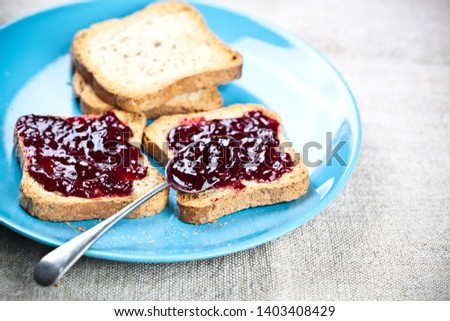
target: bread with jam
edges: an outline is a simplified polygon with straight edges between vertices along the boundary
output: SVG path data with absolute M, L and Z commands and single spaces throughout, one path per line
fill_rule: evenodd
M 191 126 L 204 126 L 205 130 L 201 132 L 195 132 L 191 137 L 205 137 L 205 133 L 217 131 L 222 135 L 223 131 L 217 130 L 217 125 L 224 126 L 233 122 L 245 121 L 244 126 L 251 126 L 253 120 L 260 125 L 269 121 L 273 123 L 271 128 L 275 128 L 276 132 L 270 139 L 279 145 L 274 147 L 280 157 L 283 153 L 290 155 L 285 157 L 292 165 L 289 169 L 285 166 L 281 175 L 275 170 L 270 173 L 270 167 L 276 167 L 273 163 L 265 164 L 269 167 L 268 176 L 255 176 L 255 179 L 234 181 L 230 175 L 219 180 L 229 180 L 230 184 L 218 183 L 219 187 L 214 186 L 202 192 L 191 194 L 177 191 L 177 206 L 180 219 L 188 223 L 200 224 L 214 221 L 223 216 L 244 209 L 252 207 L 291 201 L 299 198 L 307 192 L 309 185 L 308 171 L 299 154 L 288 144 L 283 132 L 281 118 L 276 113 L 256 104 L 236 104 L 231 106 L 212 111 L 182 115 L 163 116 L 157 119 L 144 130 L 143 142 L 146 152 L 162 164 L 166 164 L 175 154 L 173 147 L 177 145 L 177 141 L 173 142 L 169 136 L 174 133 L 174 129 L 182 127 L 177 133 L 193 132 Z M 269 126 L 261 126 L 266 128 L 252 128 L 242 136 L 237 136 L 240 143 L 247 140 L 244 136 L 248 136 L 256 141 L 259 137 L 264 137 L 270 130 Z M 187 138 L 182 135 L 177 139 L 182 140 Z M 186 141 L 181 147 L 192 141 L 192 139 Z M 238 128 L 239 124 L 233 127 Z M 221 122 L 217 120 L 225 120 Z
M 23 173 L 20 185 L 19 203 L 26 212 L 40 219 L 51 221 L 74 221 L 107 218 L 121 209 L 138 197 L 164 181 L 164 177 L 152 166 L 140 151 L 140 144 L 146 119 L 143 114 L 126 112 L 114 110 L 101 116 L 90 115 L 65 118 L 61 117 L 28 115 L 20 117 L 15 126 L 14 139 L 15 151 Z M 136 218 L 153 215 L 163 210 L 168 202 L 168 190 L 166 189 L 132 212 L 128 217 Z

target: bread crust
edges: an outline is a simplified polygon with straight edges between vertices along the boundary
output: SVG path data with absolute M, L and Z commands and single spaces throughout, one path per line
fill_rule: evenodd
M 116 197 L 80 198 L 82 197 L 65 196 L 56 192 L 50 192 L 44 189 L 43 186 L 33 179 L 29 174 L 27 170 L 28 161 L 24 155 L 25 149 L 21 140 L 15 130 L 14 137 L 14 144 L 17 158 L 20 164 L 23 173 L 20 185 L 19 202 L 22 208 L 31 215 L 43 220 L 54 221 L 75 221 L 93 219 L 101 219 L 109 217 L 127 205 L 142 194 L 164 181 L 165 179 L 157 170 L 150 165 L 146 157 L 143 154 L 141 160 L 148 169 L 148 175 L 141 180 L 134 181 L 132 194 L 126 196 Z M 138 218 L 157 214 L 165 208 L 168 201 L 168 189 L 166 189 L 156 195 L 149 201 L 145 203 L 128 215 L 129 218 Z M 133 114 L 120 111 L 113 111 L 121 121 L 128 125 L 133 130 L 133 136 L 130 140 L 130 143 L 140 142 L 145 124 L 145 116 L 142 114 Z
M 291 172 L 286 174 L 277 180 L 267 183 L 245 182 L 246 188 L 242 190 L 237 190 L 231 187 L 221 188 L 213 188 L 200 193 L 192 194 L 177 192 L 177 205 L 179 218 L 184 222 L 196 224 L 201 224 L 215 221 L 222 216 L 244 209 L 252 207 L 291 201 L 300 197 L 307 192 L 309 185 L 309 178 L 308 171 L 299 154 L 292 147 L 288 147 L 283 150 L 289 153 L 297 163 Z M 279 115 L 266 109 L 262 106 L 254 104 L 238 104 L 212 111 L 182 115 L 162 116 L 144 129 L 143 143 L 145 150 L 156 160 L 165 165 L 174 154 L 167 150 L 166 136 L 170 130 L 179 125 L 181 121 L 202 117 L 207 120 L 242 117 L 246 112 L 258 110 L 282 124 Z M 283 132 L 282 126 L 280 126 L 278 136 L 281 144 L 287 142 Z
M 169 100 L 162 105 L 145 111 L 145 116 L 149 119 L 154 119 L 164 115 L 179 114 L 197 112 L 211 110 L 219 108 L 223 105 L 223 99 L 216 87 L 212 87 L 194 92 L 180 94 Z M 79 100 L 80 108 L 83 114 L 101 114 L 109 110 L 118 108 L 105 102 L 97 96 L 91 85 L 85 81 L 80 73 L 75 70 L 72 80 L 72 84 L 75 95 Z
M 98 97 L 110 105 L 117 106 L 124 110 L 132 112 L 145 112 L 162 105 L 172 98 L 181 93 L 190 92 L 219 85 L 241 77 L 243 59 L 241 55 L 227 46 L 210 31 L 200 13 L 193 6 L 177 2 L 159 3 L 150 5 L 142 10 L 122 19 L 112 19 L 93 25 L 88 29 L 83 30 L 77 33 L 72 43 L 71 50 L 71 59 L 75 68 L 92 87 Z M 210 45 L 220 52 L 227 54 L 227 61 L 219 66 L 212 66 L 205 70 L 183 77 L 175 77 L 168 83 L 161 87 L 146 91 L 134 90 L 127 86 L 123 86 L 105 76 L 98 64 L 92 61 L 87 43 L 89 38 L 117 26 L 131 24 L 148 15 L 156 16 L 174 12 L 179 13 L 183 12 L 189 15 L 201 26 L 199 31 L 209 39 Z

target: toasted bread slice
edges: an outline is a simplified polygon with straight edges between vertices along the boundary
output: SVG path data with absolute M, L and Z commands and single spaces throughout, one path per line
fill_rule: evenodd
M 177 202 L 179 218 L 185 222 L 197 224 L 213 222 L 220 217 L 246 208 L 291 201 L 300 197 L 305 194 L 309 186 L 308 170 L 295 150 L 290 147 L 283 150 L 290 153 L 292 158 L 296 161 L 296 165 L 290 173 L 285 174 L 277 180 L 267 183 L 262 183 L 251 181 L 246 183 L 246 188 L 242 190 L 237 190 L 231 187 L 223 188 L 212 188 L 201 193 L 189 194 L 177 191 Z M 282 124 L 279 115 L 259 105 L 251 104 L 237 104 L 229 107 L 207 112 L 180 115 L 164 116 L 157 119 L 144 130 L 143 144 L 147 152 L 158 161 L 165 165 L 174 155 L 167 148 L 167 136 L 170 130 L 191 119 L 202 117 L 207 120 L 243 117 L 246 112 L 258 110 Z M 280 144 L 287 141 L 280 126 L 278 134 Z
M 145 111 L 145 114 L 148 119 L 154 119 L 163 115 L 180 114 L 204 111 L 216 109 L 222 106 L 223 102 L 222 98 L 216 87 L 212 87 L 210 88 L 204 89 L 189 93 L 179 94 L 162 105 Z M 72 81 L 72 85 L 74 90 L 75 95 L 79 100 L 81 110 L 83 114 L 94 114 L 98 115 L 103 113 L 116 107 L 105 102 L 97 96 L 91 85 L 86 82 L 78 71 L 75 70 Z
M 52 221 L 75 221 L 91 219 L 99 219 L 106 218 L 117 212 L 142 194 L 164 181 L 164 177 L 153 167 L 149 163 L 146 157 L 142 155 L 142 161 L 147 168 L 147 176 L 143 179 L 134 181 L 132 194 L 120 197 L 109 197 L 87 198 L 69 196 L 65 196 L 56 192 L 50 192 L 44 189 L 43 186 L 31 177 L 26 169 L 28 165 L 28 161 L 24 154 L 25 148 L 20 138 L 15 131 L 14 140 L 16 155 L 22 168 L 23 174 L 20 186 L 19 203 L 28 213 L 40 219 Z M 137 218 L 153 215 L 160 212 L 165 208 L 168 201 L 168 190 L 166 189 L 156 195 L 151 199 L 132 212 L 128 217 Z M 120 120 L 131 128 L 133 132 L 133 137 L 128 140 L 132 143 L 140 143 L 143 130 L 145 126 L 145 115 L 130 113 L 115 110 L 113 111 Z M 85 117 L 97 117 L 91 115 Z
M 98 23 L 76 34 L 71 47 L 71 56 L 73 64 L 102 100 L 129 112 L 146 112 L 151 109 L 161 106 L 170 99 L 179 94 L 211 87 L 231 81 L 240 77 L 242 66 L 242 56 L 218 39 L 208 28 L 201 14 L 193 6 L 177 2 L 155 3 L 123 19 L 113 19 Z

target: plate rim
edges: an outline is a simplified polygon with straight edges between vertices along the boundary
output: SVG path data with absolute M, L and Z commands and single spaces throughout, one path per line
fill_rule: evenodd
M 350 97 L 355 114 L 357 126 L 355 148 L 346 169 L 338 181 L 334 183 L 323 199 L 310 210 L 307 215 L 301 217 L 301 219 L 291 221 L 287 224 L 277 227 L 269 232 L 241 242 L 235 243 L 228 247 L 224 246 L 199 252 L 179 253 L 174 255 L 162 254 L 147 256 L 117 252 L 113 253 L 107 250 L 101 250 L 89 249 L 84 255 L 90 257 L 101 259 L 125 262 L 146 263 L 162 263 L 183 262 L 209 259 L 236 253 L 259 246 L 272 241 L 290 233 L 307 222 L 318 214 L 334 200 L 348 182 L 358 163 L 362 142 L 362 126 L 360 114 L 357 102 L 349 86 L 342 75 L 326 56 L 308 42 L 291 32 L 272 23 L 236 10 L 219 5 L 197 1 L 186 1 L 194 5 L 199 5 L 217 9 L 237 15 L 251 22 L 256 23 L 288 39 L 297 48 L 302 45 L 311 50 L 327 64 L 342 83 Z M 34 231 L 29 231 L 10 221 L 0 214 L 0 224 L 21 235 L 32 240 L 52 247 L 56 247 L 64 243 L 53 241 L 38 234 Z M 84 1 L 53 6 L 12 20 L 0 27 L 0 34 L 13 25 L 44 14 L 50 14 L 61 9 L 95 1 Z M 155 1 L 137 1 L 149 4 Z

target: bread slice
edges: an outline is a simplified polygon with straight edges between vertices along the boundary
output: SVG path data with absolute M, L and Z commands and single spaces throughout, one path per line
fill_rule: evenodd
M 29 161 L 24 155 L 25 149 L 22 141 L 15 130 L 14 139 L 15 151 L 23 172 L 20 188 L 19 202 L 23 209 L 32 215 L 42 220 L 55 221 L 75 221 L 91 219 L 101 219 L 106 218 L 117 212 L 142 194 L 164 181 L 164 177 L 153 167 L 149 163 L 146 157 L 143 155 L 142 160 L 148 169 L 146 177 L 140 180 L 136 180 L 133 186 L 133 190 L 131 194 L 123 197 L 109 197 L 87 198 L 69 196 L 65 196 L 56 192 L 50 192 L 44 189 L 43 186 L 31 177 L 26 169 Z M 156 195 L 151 199 L 132 212 L 128 217 L 136 218 L 153 215 L 160 212 L 165 208 L 168 201 L 168 188 Z M 131 143 L 140 143 L 146 120 L 143 114 L 128 113 L 121 111 L 113 111 L 120 120 L 131 128 L 133 132 L 133 137 L 129 139 Z M 88 117 L 98 117 L 90 115 Z
M 155 3 L 125 18 L 108 20 L 94 25 L 77 33 L 71 47 L 71 58 L 74 66 L 78 70 L 100 98 L 109 104 L 131 112 L 146 112 L 153 108 L 161 106 L 176 95 L 211 87 L 231 81 L 240 77 L 242 66 L 242 56 L 217 38 L 208 28 L 205 21 L 199 12 L 190 5 L 177 2 Z
M 148 119 L 154 119 L 164 115 L 197 112 L 216 109 L 222 106 L 223 102 L 221 95 L 216 87 L 212 87 L 193 92 L 180 94 L 166 102 L 161 106 L 146 110 L 145 114 Z M 91 85 L 86 82 L 78 71 L 75 70 L 72 81 L 72 85 L 74 90 L 75 95 L 79 100 L 81 110 L 83 114 L 101 114 L 116 107 L 105 102 L 97 96 Z
M 308 171 L 301 158 L 292 147 L 283 149 L 297 162 L 291 173 L 285 174 L 277 180 L 268 183 L 246 182 L 246 188 L 242 190 L 237 190 L 231 187 L 223 188 L 213 188 L 200 193 L 192 194 L 177 192 L 177 203 L 179 218 L 185 222 L 197 224 L 213 222 L 222 216 L 247 208 L 290 201 L 299 198 L 307 192 L 309 185 Z M 172 152 L 167 150 L 167 136 L 170 130 L 191 119 L 202 117 L 207 120 L 243 117 L 246 112 L 257 110 L 282 124 L 279 115 L 259 105 L 251 104 L 236 104 L 229 107 L 207 112 L 180 115 L 164 116 L 157 119 L 144 130 L 143 144 L 147 152 L 158 161 L 165 164 L 174 156 Z M 280 144 L 287 142 L 280 125 L 278 136 Z

